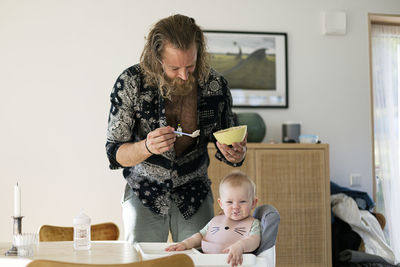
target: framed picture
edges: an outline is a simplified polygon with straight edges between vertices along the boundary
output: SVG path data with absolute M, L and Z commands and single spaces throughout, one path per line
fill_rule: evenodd
M 210 53 L 212 67 L 227 79 L 229 88 L 231 89 L 234 107 L 275 108 L 288 108 L 288 84 L 287 61 L 287 33 L 259 32 L 220 31 L 210 30 L 205 30 L 204 32 L 206 39 L 208 52 Z

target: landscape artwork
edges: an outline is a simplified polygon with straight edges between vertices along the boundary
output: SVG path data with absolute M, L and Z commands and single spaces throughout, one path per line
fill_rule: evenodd
M 231 90 L 233 99 L 233 105 L 236 107 L 267 107 L 288 108 L 287 89 L 287 42 L 285 33 L 242 32 L 226 31 L 205 31 L 207 44 L 207 48 L 211 58 L 211 66 L 225 77 Z

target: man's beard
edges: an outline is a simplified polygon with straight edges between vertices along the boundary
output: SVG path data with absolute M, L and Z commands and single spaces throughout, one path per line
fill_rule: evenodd
M 196 81 L 195 77 L 191 74 L 190 73 L 187 80 L 183 80 L 179 77 L 171 79 L 164 74 L 161 79 L 160 81 L 160 85 L 161 95 L 166 98 L 171 99 L 171 96 L 175 95 L 182 96 L 188 95 L 195 87 L 196 85 Z

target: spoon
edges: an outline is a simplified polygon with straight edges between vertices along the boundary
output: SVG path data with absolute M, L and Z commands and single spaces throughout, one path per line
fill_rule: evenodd
M 200 130 L 197 130 L 195 131 L 191 134 L 186 133 L 178 131 L 175 131 L 173 132 L 179 135 L 183 135 L 188 136 L 194 138 L 200 135 Z

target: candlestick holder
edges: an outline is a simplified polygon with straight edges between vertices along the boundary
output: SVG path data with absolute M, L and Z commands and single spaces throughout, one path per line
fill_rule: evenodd
M 12 216 L 13 220 L 13 236 L 16 235 L 21 234 L 22 232 L 22 220 L 23 216 L 20 216 L 16 217 Z M 18 251 L 17 247 L 14 246 L 14 243 L 13 243 L 11 248 L 5 253 L 5 256 L 16 256 L 18 255 Z

